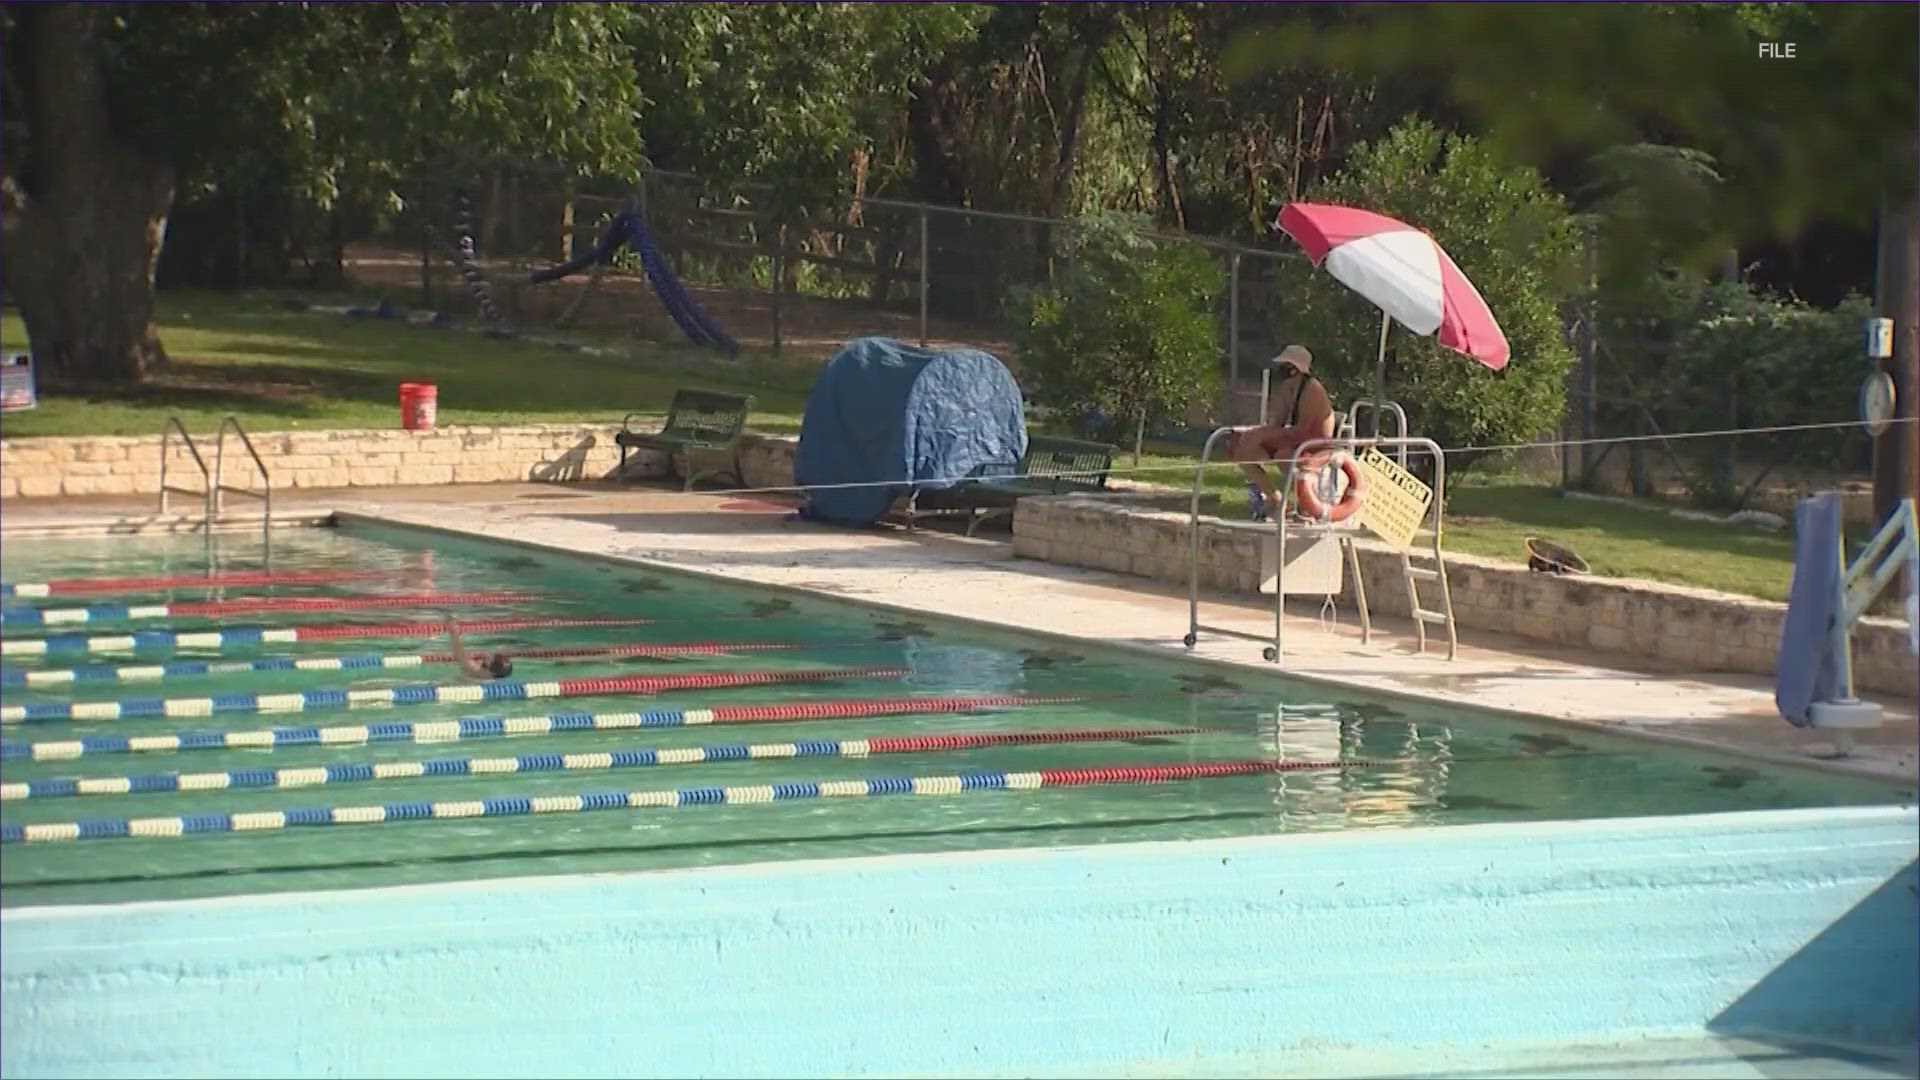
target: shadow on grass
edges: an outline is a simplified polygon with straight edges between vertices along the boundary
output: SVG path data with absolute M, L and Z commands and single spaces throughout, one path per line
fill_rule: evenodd
M 1458 488 L 1449 495 L 1447 512 L 1450 520 L 1459 525 L 1467 519 L 1496 520 L 1550 534 L 1595 533 L 1617 541 L 1642 543 L 1763 559 L 1792 560 L 1792 539 L 1783 533 L 1765 533 L 1746 528 L 1690 521 L 1659 512 L 1562 496 L 1550 488 L 1522 485 L 1494 485 Z
M 176 359 L 145 383 L 109 386 L 69 384 L 49 379 L 40 387 L 44 396 L 76 399 L 89 404 L 109 404 L 203 411 L 266 414 L 304 418 L 326 414 L 328 400 L 387 403 L 393 390 L 385 381 L 363 373 L 316 368 L 251 365 L 244 368 Z

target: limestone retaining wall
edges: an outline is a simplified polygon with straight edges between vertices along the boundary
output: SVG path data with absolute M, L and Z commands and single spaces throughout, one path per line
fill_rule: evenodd
M 620 461 L 611 426 L 548 424 L 505 427 L 449 427 L 425 431 L 381 430 L 296 431 L 251 434 L 252 443 L 270 471 L 276 488 L 321 488 L 537 480 L 562 481 L 604 478 Z M 160 438 L 153 436 L 77 438 L 13 438 L 0 440 L 0 497 L 158 493 L 160 479 Z M 790 484 L 793 440 L 749 435 L 743 442 L 742 463 L 752 484 Z M 229 437 L 221 473 L 228 484 L 252 487 L 256 473 L 237 441 Z M 201 478 L 185 447 L 176 441 L 169 451 L 168 482 L 198 488 Z M 664 454 L 640 451 L 643 470 L 664 470 Z M 213 439 L 202 435 L 196 441 L 211 470 L 215 465 Z
M 1708 671 L 1772 674 L 1785 604 L 1709 591 L 1628 580 L 1536 574 L 1519 565 L 1449 553 L 1447 563 L 1456 620 L 1461 627 L 1510 633 L 1539 641 L 1673 661 Z M 1015 553 L 1020 556 L 1135 575 L 1184 585 L 1188 578 L 1190 533 L 1186 514 L 1067 496 L 1023 499 L 1013 521 Z M 1855 678 L 1859 688 L 1914 697 L 1917 673 L 1903 622 L 1870 618 L 1862 621 L 1854 636 Z M 1201 522 L 1200 577 L 1204 588 L 1235 593 L 1257 593 L 1261 534 Z M 1362 540 L 1357 553 L 1371 611 L 1394 615 L 1408 615 L 1407 591 L 1398 556 L 1382 544 Z M 1351 580 L 1338 600 L 1351 610 Z

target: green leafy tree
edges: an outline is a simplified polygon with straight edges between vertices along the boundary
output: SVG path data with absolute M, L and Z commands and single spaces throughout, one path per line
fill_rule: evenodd
M 866 148 L 877 131 L 902 112 L 917 74 L 956 42 L 969 38 L 988 12 L 982 4 L 757 3 L 643 4 L 631 33 L 638 81 L 647 103 L 641 126 L 649 155 L 657 165 L 723 178 L 773 182 L 791 209 L 822 202 L 847 189 L 851 154 Z
M 38 360 L 52 376 L 78 380 L 136 381 L 166 359 L 151 325 L 154 272 L 176 199 L 273 207 L 283 218 L 329 214 L 344 201 L 397 209 L 418 188 L 500 159 L 548 164 L 573 173 L 629 169 L 639 160 L 638 93 L 624 36 L 635 9 L 614 4 L 46 4 L 5 4 L 0 97 L 9 153 L 0 175 L 1 260 Z M 209 225 L 215 246 L 245 235 L 245 217 L 239 214 Z
M 1444 134 L 1423 120 L 1399 125 L 1385 138 L 1357 149 L 1344 170 L 1302 195 L 1310 201 L 1358 206 L 1394 217 L 1432 234 L 1481 292 L 1509 340 L 1512 360 L 1497 373 L 1426 338 L 1395 328 L 1387 377 L 1387 397 L 1408 408 L 1410 427 L 1447 447 L 1512 443 L 1532 438 L 1558 420 L 1564 405 L 1564 379 L 1573 359 L 1562 332 L 1557 306 L 1571 291 L 1578 250 L 1577 230 L 1564 204 L 1532 170 L 1507 164 L 1474 138 Z M 1336 402 L 1373 395 L 1380 310 L 1322 271 L 1308 278 L 1290 278 L 1280 299 L 1283 339 L 1305 343 L 1316 352 L 1316 367 Z M 1471 464 L 1468 459 L 1449 459 L 1450 470 Z
M 1640 144 L 1676 147 L 1708 156 L 1718 178 L 1708 212 L 1697 220 L 1720 248 L 1757 235 L 1787 238 L 1815 219 L 1879 224 L 1881 255 L 1876 305 L 1896 322 L 1893 374 L 1904 424 L 1893 427 L 1876 443 L 1876 506 L 1883 511 L 1914 492 L 1920 463 L 1920 304 L 1920 205 L 1916 201 L 1916 145 L 1920 145 L 1920 59 L 1912 45 L 1920 28 L 1920 9 L 1911 4 L 1608 3 L 1570 4 L 1415 3 L 1378 6 L 1378 16 L 1350 32 L 1272 38 L 1249 48 L 1256 68 L 1307 54 L 1375 73 L 1414 70 L 1433 72 L 1512 160 L 1535 163 Z M 1797 56 L 1789 60 L 1761 56 L 1762 42 L 1793 42 Z M 1640 272 L 1655 274 L 1665 253 L 1650 253 Z
M 1156 240 L 1141 234 L 1144 222 L 1120 215 L 1096 215 L 1081 219 L 1072 269 L 1058 287 L 1039 291 L 1030 298 L 1029 318 L 1020 336 L 1020 364 L 1038 401 L 1068 415 L 1084 415 L 1096 409 L 1136 437 L 1142 427 L 1199 401 L 1211 400 L 1217 386 L 1217 342 L 1214 309 L 1221 287 L 1221 272 L 1209 254 L 1194 245 Z

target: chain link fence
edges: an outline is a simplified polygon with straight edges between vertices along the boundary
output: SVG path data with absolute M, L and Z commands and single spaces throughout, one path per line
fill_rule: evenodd
M 929 346 L 966 345 L 990 351 L 1018 369 L 1017 341 L 1030 293 L 1053 283 L 1071 267 L 1075 222 L 867 197 L 783 220 L 768 186 L 712 184 L 687 174 L 649 170 L 633 186 L 583 184 L 535 171 L 496 170 L 469 192 L 430 199 L 347 254 L 348 272 L 357 282 L 432 310 L 484 321 L 483 295 L 495 310 L 498 328 L 622 353 L 660 355 L 689 344 L 670 309 L 680 294 L 734 340 L 748 362 L 801 363 L 822 359 L 853 337 L 882 335 Z M 1260 364 L 1285 344 L 1285 278 L 1311 269 L 1299 255 L 1190 236 L 1160 237 L 1207 248 L 1220 267 L 1224 285 L 1218 309 L 1222 393 L 1215 401 L 1195 403 L 1188 425 L 1253 421 L 1258 409 Z M 651 273 L 631 244 L 610 261 L 543 284 L 529 284 L 529 274 L 590 252 L 617 215 L 634 210 L 663 258 Z
M 1803 382 L 1784 405 L 1755 380 L 1768 377 L 1732 365 L 1726 371 L 1685 379 L 1667 376 L 1664 366 L 1674 344 L 1644 330 L 1650 322 L 1625 305 L 1610 311 L 1596 287 L 1563 305 L 1563 326 L 1577 359 L 1568 376 L 1559 453 L 1533 455 L 1531 472 L 1566 489 L 1650 499 L 1693 508 L 1718 518 L 1751 510 L 1790 520 L 1795 500 L 1811 490 L 1840 490 L 1851 524 L 1872 525 L 1872 439 L 1856 421 L 1855 380 L 1865 371 L 1864 362 L 1810 355 L 1798 377 Z M 1598 247 L 1590 235 L 1587 244 L 1590 275 Z
M 632 184 L 585 184 L 555 174 L 505 169 L 489 173 L 467 193 L 443 195 L 396 219 L 383 238 L 350 251 L 350 274 L 427 308 L 482 320 L 481 293 L 496 306 L 499 328 L 658 363 L 695 352 L 668 305 L 682 295 L 741 348 L 737 362 L 790 368 L 802 376 L 851 338 L 877 334 L 931 346 L 966 345 L 991 351 L 1019 371 L 1017 342 L 1029 293 L 1053 283 L 1071 268 L 1075 222 L 867 197 L 783 218 L 769 186 L 715 184 L 684 173 L 649 171 Z M 1838 485 L 1862 506 L 1870 479 L 1866 436 L 1857 432 L 1678 440 L 1670 437 L 1716 416 L 1715 428 L 1835 418 L 1831 401 L 1789 417 L 1761 416 L 1741 405 L 1738 380 L 1712 386 L 1645 385 L 1630 374 L 1647 370 L 1646 358 L 1622 355 L 1640 345 L 1608 338 L 1595 297 L 1583 294 L 1564 305 L 1563 324 L 1577 360 L 1568 378 L 1563 421 L 1537 441 L 1577 443 L 1510 454 L 1513 467 L 1540 483 L 1733 509 L 1787 512 L 1797 491 Z M 1162 237 L 1207 248 L 1223 272 L 1218 322 L 1222 392 L 1157 434 L 1177 440 L 1220 423 L 1250 423 L 1258 417 L 1261 365 L 1289 341 L 1287 303 L 1314 270 L 1301 255 L 1201 237 Z M 545 284 L 529 284 L 529 274 L 591 251 L 617 214 L 636 210 L 661 257 L 652 274 L 631 245 L 610 261 Z M 463 274 L 461 240 L 471 237 L 473 274 Z

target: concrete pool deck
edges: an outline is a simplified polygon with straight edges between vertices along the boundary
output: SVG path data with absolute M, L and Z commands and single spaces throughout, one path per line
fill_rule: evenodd
M 1015 629 L 1186 655 L 1187 601 L 1184 591 L 1128 575 L 1017 559 L 1002 535 L 971 539 L 944 530 L 851 530 L 787 520 L 785 501 L 592 483 L 508 484 L 297 490 L 276 493 L 276 517 L 311 519 L 333 511 L 590 555 L 629 559 Z M 1399 695 L 1644 734 L 1914 783 L 1920 776 L 1920 730 L 1914 700 L 1877 696 L 1888 717 L 1879 728 L 1858 733 L 1853 757 L 1833 762 L 1831 736 L 1791 727 L 1775 713 L 1770 682 L 1758 677 L 1696 671 L 1486 632 L 1462 631 L 1458 660 L 1431 644 L 1427 656 L 1414 655 L 1411 625 L 1402 619 L 1375 618 L 1375 642 L 1363 646 L 1350 616 L 1328 629 L 1311 602 L 1290 605 L 1281 664 L 1263 662 L 1260 642 L 1204 633 L 1192 657 Z M 75 529 L 165 527 L 148 497 L 102 496 L 7 500 L 0 529 L 20 537 Z M 1271 635 L 1271 600 L 1203 594 L 1202 624 Z M 234 507 L 235 522 L 259 521 L 250 501 Z

